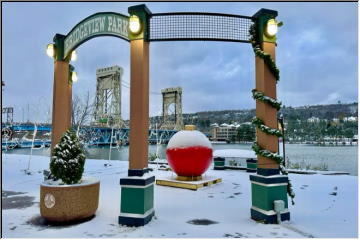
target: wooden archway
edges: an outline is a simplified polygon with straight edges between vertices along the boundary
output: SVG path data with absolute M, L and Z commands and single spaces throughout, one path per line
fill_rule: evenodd
M 71 52 L 78 46 L 92 38 L 102 36 L 115 36 L 130 42 L 130 141 L 128 177 L 120 179 L 121 191 L 121 207 L 119 219 L 120 224 L 139 226 L 148 223 L 154 214 L 153 202 L 154 196 L 154 184 L 155 178 L 148 173 L 148 132 L 149 102 L 149 46 L 151 41 L 226 41 L 252 43 L 256 54 L 256 87 L 255 91 L 257 124 L 257 138 L 256 149 L 258 156 L 258 163 L 257 174 L 250 176 L 252 187 L 252 199 L 251 218 L 269 223 L 276 223 L 276 213 L 273 205 L 275 200 L 284 200 L 286 210 L 281 213 L 282 220 L 288 220 L 290 216 L 287 206 L 287 199 L 286 190 L 288 183 L 288 178 L 284 175 L 279 175 L 279 157 L 276 153 L 278 148 L 277 119 L 276 84 L 278 77 L 271 64 L 275 64 L 275 58 L 276 36 L 267 36 L 264 31 L 267 21 L 276 17 L 278 12 L 272 10 L 262 9 L 252 16 L 246 16 L 212 13 L 187 12 L 179 13 L 164 13 L 152 14 L 145 5 L 130 6 L 128 11 L 131 16 L 137 16 L 142 27 L 141 31 L 135 34 L 128 31 L 129 17 L 121 14 L 109 12 L 103 13 L 97 13 L 88 17 L 75 26 L 67 35 L 56 34 L 54 38 L 56 53 L 54 59 L 54 76 L 52 134 L 52 146 L 58 143 L 62 134 L 71 126 L 71 111 L 72 87 L 69 78 L 69 64 Z M 256 27 L 255 35 L 251 37 L 249 33 L 252 26 Z

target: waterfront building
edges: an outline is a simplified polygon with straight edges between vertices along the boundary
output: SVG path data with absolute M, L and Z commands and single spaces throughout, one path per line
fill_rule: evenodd
M 358 118 L 353 116 L 349 116 L 351 117 L 345 117 L 343 120 L 346 122 L 357 122 L 358 120 Z
M 224 123 L 219 126 L 218 124 L 212 124 L 211 126 L 211 130 L 212 140 L 219 141 L 230 141 L 236 137 L 237 129 L 240 125 L 236 124 L 228 124 Z
M 307 122 L 313 123 L 317 123 L 320 122 L 320 119 L 316 117 L 313 116 L 313 117 L 307 119 Z

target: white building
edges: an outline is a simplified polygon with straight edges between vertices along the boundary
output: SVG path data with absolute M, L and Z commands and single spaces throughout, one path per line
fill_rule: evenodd
M 357 122 L 358 120 L 358 118 L 356 117 L 351 116 L 349 117 L 345 117 L 344 120 L 346 122 Z
M 216 141 L 229 141 L 235 137 L 236 135 L 236 130 L 239 125 L 229 124 L 224 123 L 219 126 L 218 124 L 212 124 L 210 125 L 212 129 L 211 130 L 212 135 L 212 139 Z
M 320 122 L 320 119 L 316 117 L 313 116 L 313 117 L 307 119 L 307 122 L 313 123 L 317 123 Z

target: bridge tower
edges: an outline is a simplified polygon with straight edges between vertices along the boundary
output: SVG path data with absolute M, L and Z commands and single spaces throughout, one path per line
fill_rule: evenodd
M 13 111 L 14 113 L 13 107 L 6 107 L 2 108 L 2 122 L 5 118 L 6 120 L 5 124 L 6 123 L 11 124 L 13 123 Z
M 97 69 L 96 74 L 97 81 L 96 82 L 96 89 L 95 108 L 94 117 L 96 125 L 104 126 L 119 125 L 122 123 L 121 114 L 121 78 L 123 73 L 123 69 L 116 65 L 114 66 Z
M 181 130 L 183 127 L 182 105 L 182 88 L 180 87 L 175 87 L 173 88 L 167 88 L 162 90 L 163 102 L 163 109 L 162 113 L 163 121 L 161 128 L 161 129 L 174 130 Z

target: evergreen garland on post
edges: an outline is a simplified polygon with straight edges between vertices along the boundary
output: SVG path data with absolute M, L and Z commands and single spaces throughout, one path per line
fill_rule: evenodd
M 271 128 L 263 124 L 265 123 L 259 118 L 255 117 L 252 120 L 252 124 L 259 128 L 261 131 L 269 135 L 273 135 L 279 137 L 283 136 L 282 135 L 281 131 L 277 129 Z
M 252 43 L 253 50 L 256 56 L 264 60 L 265 66 L 266 64 L 278 83 L 280 77 L 280 72 L 270 54 L 267 53 L 262 50 L 259 41 L 257 33 L 258 30 L 255 22 L 254 24 L 250 26 L 249 32 L 251 45 Z M 257 142 L 253 142 L 252 148 L 257 155 L 271 159 L 275 161 L 279 164 L 279 169 L 282 175 L 288 175 L 288 173 L 284 166 L 284 158 L 277 154 L 262 148 L 260 146 Z M 274 99 L 255 89 L 252 90 L 253 98 L 263 102 L 278 110 L 281 108 L 281 102 Z M 271 128 L 265 125 L 263 120 L 255 116 L 252 121 L 255 126 L 263 132 L 268 135 L 274 135 L 278 137 L 282 137 L 282 133 L 277 129 Z M 294 200 L 295 194 L 292 187 L 290 180 L 288 180 L 287 191 L 288 194 L 291 198 L 292 203 L 294 206 Z
M 288 178 L 287 192 L 290 197 L 291 197 L 292 205 L 296 204 L 294 203 L 295 193 L 294 193 L 292 185 L 290 179 Z M 288 175 L 288 172 L 284 166 L 284 158 L 282 162 L 279 166 L 280 170 L 283 175 Z
M 250 38 L 251 39 L 249 39 L 252 45 L 253 49 L 254 52 L 256 56 L 262 58 L 269 69 L 276 79 L 276 81 L 279 81 L 280 77 L 280 72 L 275 62 L 272 58 L 271 55 L 263 51 L 260 46 L 259 42 L 257 38 L 257 34 L 256 23 L 252 25 L 251 25 L 249 30 Z
M 259 100 L 270 105 L 278 110 L 280 110 L 282 103 L 278 101 L 275 99 L 268 96 L 265 96 L 264 93 L 259 91 L 255 89 L 252 90 L 253 97 L 255 100 Z
M 82 176 L 84 170 L 85 158 L 84 152 L 76 135 L 74 131 L 68 129 L 61 138 L 60 142 L 55 146 L 53 150 L 53 154 L 50 163 L 50 170 L 53 176 L 57 178 L 62 180 L 66 184 L 76 184 L 81 180 Z
M 277 154 L 265 149 L 262 149 L 257 142 L 254 142 L 252 146 L 252 148 L 256 154 L 257 155 L 271 159 L 275 161 L 280 165 L 281 165 L 283 161 L 283 157 Z

